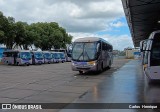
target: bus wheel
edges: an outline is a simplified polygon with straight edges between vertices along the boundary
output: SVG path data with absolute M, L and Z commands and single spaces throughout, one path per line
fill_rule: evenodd
M 111 67 L 111 62 L 110 60 L 109 65 L 107 68 L 110 69 Z
M 9 65 L 9 62 L 7 60 L 6 64 Z
M 16 65 L 19 66 L 19 62 L 17 62 Z
M 79 74 L 83 74 L 83 71 L 79 71 Z
M 103 63 L 102 63 L 100 68 L 100 72 L 104 71 L 103 70 Z

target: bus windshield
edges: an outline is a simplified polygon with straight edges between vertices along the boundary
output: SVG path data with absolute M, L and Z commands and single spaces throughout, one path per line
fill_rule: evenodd
M 85 61 L 94 60 L 95 59 L 97 50 L 96 49 L 97 43 L 95 42 L 84 42 L 80 43 L 82 42 L 76 42 L 78 43 L 74 43 L 72 53 L 72 59 L 74 60 Z
M 160 38 L 155 38 L 155 40 L 153 40 L 153 43 L 151 57 L 151 65 L 154 66 L 159 66 L 160 64 Z
M 53 53 L 53 58 L 56 59 L 60 59 L 59 54 L 57 53 Z
M 31 53 L 27 52 L 20 52 L 20 58 L 23 59 L 31 59 Z
M 36 59 L 39 59 L 43 58 L 43 54 L 40 52 L 35 52 L 34 54 Z
M 152 59 L 156 59 L 160 60 L 160 42 L 158 46 L 154 46 L 152 50 Z
M 64 53 L 59 53 L 60 57 L 60 58 L 64 59 L 65 57 Z
M 44 57 L 47 59 L 48 59 L 52 58 L 50 53 L 44 53 Z

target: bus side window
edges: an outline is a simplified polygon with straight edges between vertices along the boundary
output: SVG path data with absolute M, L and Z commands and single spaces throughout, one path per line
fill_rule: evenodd
M 102 41 L 102 50 L 104 50 L 104 43 Z
M 100 43 L 97 43 L 97 48 L 96 49 L 98 53 L 100 50 Z
M 108 50 L 107 47 L 108 49 L 107 44 L 103 43 L 102 43 L 102 50 Z

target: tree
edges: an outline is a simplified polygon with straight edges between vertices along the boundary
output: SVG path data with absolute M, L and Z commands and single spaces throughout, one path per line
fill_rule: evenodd
M 25 24 L 24 23 L 19 21 L 20 22 L 16 22 L 15 25 L 16 35 L 14 39 L 15 46 L 20 46 L 22 50 L 21 44 L 23 46 L 26 42 L 26 33 Z M 26 50 L 26 46 L 24 46 L 25 48 Z
M 26 23 L 20 21 L 15 23 L 15 19 L 12 17 L 5 17 L 1 11 L 0 13 L 0 43 L 5 45 L 8 47 L 6 48 L 12 49 L 13 47 L 13 45 L 18 46 L 23 46 L 24 49 L 28 49 L 28 47 L 34 45 L 39 48 L 40 48 L 43 50 L 50 50 L 51 48 L 55 48 L 57 49 L 62 48 L 66 48 L 66 44 L 70 44 L 72 39 L 72 36 L 67 33 L 65 29 L 59 26 L 58 23 L 54 22 L 47 23 L 47 22 L 44 23 L 40 22 L 29 25 Z
M 3 43 L 8 49 L 12 49 L 14 42 L 13 43 L 15 36 L 15 25 L 14 27 L 15 19 L 12 17 L 8 17 L 7 19 L 4 15 L 3 17 L 3 13 L 1 11 L 0 14 L 0 34 L 1 40 L 0 38 L 0 43 Z

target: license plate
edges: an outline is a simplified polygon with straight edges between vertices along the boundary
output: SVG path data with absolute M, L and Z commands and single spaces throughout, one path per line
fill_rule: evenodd
M 87 63 L 85 62 L 79 62 L 80 65 L 87 65 Z

